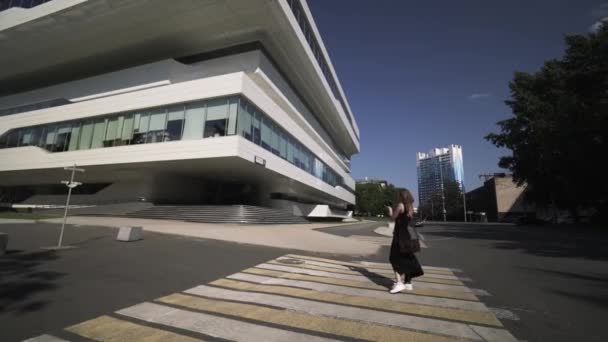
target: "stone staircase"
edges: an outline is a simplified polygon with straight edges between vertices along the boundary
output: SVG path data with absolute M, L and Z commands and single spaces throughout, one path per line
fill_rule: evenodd
M 177 220 L 181 221 L 211 223 L 231 223 L 262 224 L 298 224 L 309 223 L 309 221 L 302 217 L 294 215 L 284 210 L 257 206 L 243 205 L 156 205 L 145 209 L 128 213 L 122 216 L 136 218 Z

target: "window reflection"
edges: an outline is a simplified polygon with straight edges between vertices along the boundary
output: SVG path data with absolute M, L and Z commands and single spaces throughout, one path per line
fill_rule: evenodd
M 222 99 L 218 99 L 212 100 L 207 103 L 206 118 L 204 131 L 203 138 L 212 137 L 216 137 L 225 136 L 226 132 L 228 115 L 228 102 L 226 98 Z
M 241 95 L 223 98 L 125 113 L 115 114 L 102 117 L 23 128 L 12 130 L 0 136 L 0 148 L 11 148 L 23 146 L 37 146 L 52 152 L 59 152 L 109 147 L 217 137 L 237 134 L 329 184 L 334 186 L 342 184 L 342 178 L 283 128 Z

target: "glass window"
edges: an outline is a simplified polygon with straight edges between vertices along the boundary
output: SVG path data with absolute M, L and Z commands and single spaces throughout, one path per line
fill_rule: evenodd
M 313 174 L 312 167 L 312 158 L 311 154 L 306 148 L 302 147 L 303 165 L 303 169 L 309 173 Z
M 81 131 L 81 135 L 80 140 L 78 145 L 78 149 L 81 150 L 89 149 L 91 144 L 93 133 L 94 123 L 91 119 L 90 121 L 85 121 L 82 126 Z
M 22 129 L 19 137 L 19 141 L 18 146 L 27 146 L 32 145 L 32 134 L 33 128 L 25 128 L 27 129 Z
M 241 98 L 238 111 L 237 130 L 237 134 L 238 134 L 249 140 L 252 140 L 252 116 L 251 107 L 249 103 L 245 100 Z
M 106 131 L 106 136 L 104 140 L 104 147 L 108 147 L 113 146 L 120 133 L 119 133 L 118 129 L 119 125 L 119 119 L 118 117 L 108 118 L 108 123 Z
M 71 139 L 72 123 L 65 123 L 58 126 L 56 139 L 52 152 L 61 152 L 67 150 L 67 148 Z
M 236 133 L 237 118 L 238 106 L 238 97 L 233 97 L 229 99 L 228 118 L 228 126 L 227 135 L 235 135 Z
M 118 122 L 116 134 L 116 138 L 113 146 L 117 146 L 128 145 L 131 143 L 133 130 L 133 114 L 123 114 L 118 117 Z
M 287 141 L 288 137 L 287 137 L 286 133 L 285 133 L 281 131 L 279 139 L 279 148 L 280 156 L 285 159 L 287 158 Z
M 43 144 L 44 145 L 40 146 L 49 151 L 53 151 L 56 135 L 57 126 L 55 125 L 52 125 L 48 126 L 45 132 L 45 135 L 42 140 Z
M 154 109 L 150 114 L 149 127 L 148 132 L 148 136 L 145 143 L 153 143 L 165 141 L 166 135 L 166 122 L 167 118 L 166 109 Z
M 81 122 L 75 122 L 72 127 L 70 139 L 69 141 L 67 150 L 72 151 L 77 150 L 78 144 L 81 125 Z
M 294 165 L 298 167 L 299 168 L 301 168 L 301 160 L 299 144 L 298 143 L 294 141 Z
M 0 135 L 0 148 L 6 148 L 7 144 L 8 132 L 3 133 L 5 134 Z
M 94 123 L 92 140 L 91 143 L 91 149 L 103 147 L 103 143 L 106 131 L 106 124 L 108 120 L 104 118 L 100 118 L 102 119 L 96 119 Z
M 287 137 L 287 159 L 290 163 L 295 164 L 295 147 L 293 139 L 291 137 Z
M 279 155 L 279 141 L 280 131 L 279 133 L 280 128 L 274 123 L 270 122 L 271 132 L 271 152 L 277 155 Z
M 256 110 L 253 117 L 252 131 L 253 133 L 253 142 L 258 145 L 262 144 L 261 143 L 261 130 L 262 114 L 260 113 Z
M 205 124 L 204 133 L 203 137 L 217 137 L 226 135 L 226 123 L 228 116 L 228 103 L 227 99 L 214 99 L 207 103 L 206 119 Z
M 164 141 L 172 141 L 181 140 L 182 136 L 182 132 L 184 125 L 184 105 L 178 105 L 170 108 L 167 118 L 167 123 L 166 136 Z
M 192 103 L 187 105 L 185 115 L 185 122 L 183 136 L 183 140 L 192 140 L 204 138 L 203 137 L 204 122 L 205 120 L 204 116 L 205 112 L 205 103 L 201 102 L 196 103 Z
M 149 125 L 149 113 L 138 113 L 134 115 L 134 126 L 133 137 L 132 144 L 145 144 Z
M 272 124 L 269 119 L 264 116 L 262 119 L 261 124 L 262 122 L 261 129 L 261 146 L 265 149 L 271 151 L 272 128 Z
M 318 159 L 316 158 L 314 158 L 314 175 L 318 178 L 322 178 L 323 171 L 324 167 L 323 163 Z
M 18 130 L 14 130 L 8 134 L 7 141 L 7 147 L 9 148 L 16 147 L 18 146 L 19 138 L 19 132 Z

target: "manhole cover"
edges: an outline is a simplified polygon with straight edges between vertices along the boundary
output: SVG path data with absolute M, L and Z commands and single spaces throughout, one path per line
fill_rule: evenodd
M 296 265 L 297 264 L 303 264 L 304 262 L 305 261 L 294 259 L 279 259 L 278 262 L 284 264 Z

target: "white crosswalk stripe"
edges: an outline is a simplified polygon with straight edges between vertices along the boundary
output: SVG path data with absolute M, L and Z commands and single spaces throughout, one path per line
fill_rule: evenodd
M 333 339 L 323 338 L 301 333 L 254 324 L 207 314 L 190 312 L 190 311 L 176 309 L 172 307 L 151 303 L 142 303 L 129 308 L 124 309 L 117 312 L 119 314 L 149 322 L 161 324 L 194 332 L 197 332 L 216 337 L 236 341 L 300 341 L 304 342 L 311 341 L 317 341 L 321 342 L 330 341 L 336 341 Z
M 273 264 L 266 263 L 255 266 L 257 268 L 281 271 L 319 276 L 342 279 L 360 281 L 364 282 L 371 280 L 367 276 L 361 275 L 352 275 L 313 270 L 303 269 L 295 267 Z M 459 291 L 472 293 L 473 291 L 467 287 L 463 286 L 449 285 L 430 283 L 423 283 L 421 282 L 416 285 L 422 287 L 439 289 L 444 290 Z
M 146 340 L 192 342 L 217 338 L 236 341 L 329 341 L 349 339 L 376 341 L 405 341 L 448 342 L 462 341 L 515 342 L 516 338 L 505 329 L 493 311 L 476 297 L 486 291 L 470 288 L 461 281 L 461 270 L 441 267 L 423 266 L 426 275 L 414 281 L 414 291 L 407 291 L 397 294 L 389 294 L 386 287 L 390 285 L 391 270 L 389 263 L 346 261 L 299 255 L 285 255 L 210 283 L 196 286 L 181 293 L 175 293 L 119 310 L 111 316 L 102 316 L 65 328 L 72 333 L 95 341 L 129 341 Z M 28 341 L 37 342 L 55 342 L 50 335 L 43 335 Z
M 340 318 L 372 323 L 394 326 L 416 330 L 422 330 L 434 333 L 475 340 L 481 340 L 471 327 L 464 324 L 413 316 L 396 314 L 332 304 L 321 303 L 313 301 L 296 299 L 282 296 L 234 291 L 206 286 L 199 286 L 184 292 L 208 297 L 281 307 L 290 310 L 301 311 L 313 315 L 331 316 Z
M 489 311 L 485 304 L 478 302 L 444 298 L 420 296 L 403 293 L 396 296 L 391 294 L 386 291 L 369 290 L 349 287 L 336 285 L 323 284 L 310 281 L 303 281 L 277 278 L 243 273 L 238 273 L 229 276 L 226 278 L 261 284 L 277 285 L 301 288 L 324 292 L 329 292 L 347 295 L 359 295 L 373 298 L 389 300 L 406 303 L 426 305 L 476 311 Z
M 51 335 L 45 334 L 39 336 L 22 341 L 25 342 L 68 342 L 68 341 Z

